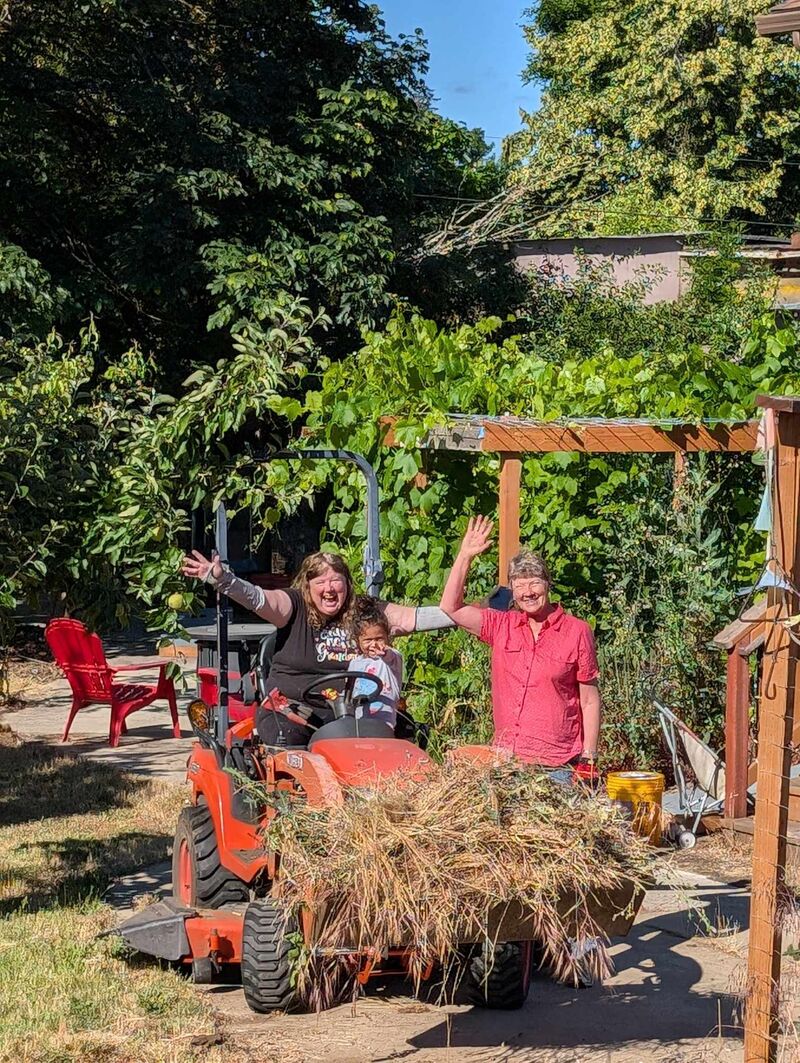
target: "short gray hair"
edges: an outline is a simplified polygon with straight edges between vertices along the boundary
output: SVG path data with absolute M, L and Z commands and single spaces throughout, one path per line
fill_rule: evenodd
M 545 561 L 540 555 L 531 550 L 522 550 L 510 560 L 508 571 L 509 585 L 516 579 L 524 578 L 533 579 L 541 579 L 549 585 L 552 581 L 549 570 Z

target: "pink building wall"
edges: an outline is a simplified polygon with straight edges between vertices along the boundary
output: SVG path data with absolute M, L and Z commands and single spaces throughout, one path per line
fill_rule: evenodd
M 608 264 L 617 285 L 646 278 L 649 285 L 643 300 L 648 304 L 676 300 L 681 293 L 682 255 L 688 240 L 684 234 L 645 235 L 552 239 L 537 241 L 522 241 L 514 244 L 514 257 L 518 268 L 525 271 L 547 269 L 568 278 L 577 276 L 581 259 L 592 264 Z

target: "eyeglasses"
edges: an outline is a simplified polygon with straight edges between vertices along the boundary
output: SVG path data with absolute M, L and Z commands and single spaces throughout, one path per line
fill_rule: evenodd
M 528 592 L 535 593 L 540 593 L 547 589 L 548 585 L 547 581 L 539 579 L 526 580 L 512 579 L 511 585 L 514 592 L 524 593 Z

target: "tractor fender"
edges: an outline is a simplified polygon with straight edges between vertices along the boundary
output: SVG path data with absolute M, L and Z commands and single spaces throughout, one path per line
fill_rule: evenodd
M 284 750 L 270 757 L 267 763 L 268 786 L 280 786 L 280 780 L 293 780 L 303 789 L 310 805 L 320 807 L 340 805 L 344 799 L 342 786 L 333 769 L 321 755 L 301 749 L 296 750 Z
M 189 760 L 187 774 L 192 786 L 192 803 L 196 805 L 204 800 L 212 817 L 218 846 L 220 863 L 239 878 L 248 883 L 262 870 L 269 867 L 269 855 L 264 848 L 260 833 L 262 824 L 257 821 L 243 819 L 236 815 L 234 804 L 236 785 L 234 778 L 221 767 L 214 750 L 196 743 Z
M 411 742 L 395 738 L 366 738 L 335 738 L 318 740 L 313 747 L 314 754 L 324 759 L 327 766 L 344 785 L 371 788 L 379 784 L 380 780 L 399 775 L 420 779 L 433 767 L 433 762 L 427 754 Z

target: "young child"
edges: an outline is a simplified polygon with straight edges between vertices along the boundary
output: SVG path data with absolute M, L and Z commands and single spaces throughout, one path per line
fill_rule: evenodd
M 403 656 L 390 645 L 389 624 L 375 600 L 368 597 L 362 597 L 356 600 L 353 622 L 353 635 L 358 647 L 359 655 L 348 663 L 348 671 L 357 671 L 366 673 L 381 681 L 383 685 L 381 692 L 357 710 L 357 718 L 366 717 L 385 721 L 393 730 L 396 723 L 397 706 L 400 698 L 403 674 Z M 375 688 L 365 680 L 357 680 L 354 694 L 370 695 Z

